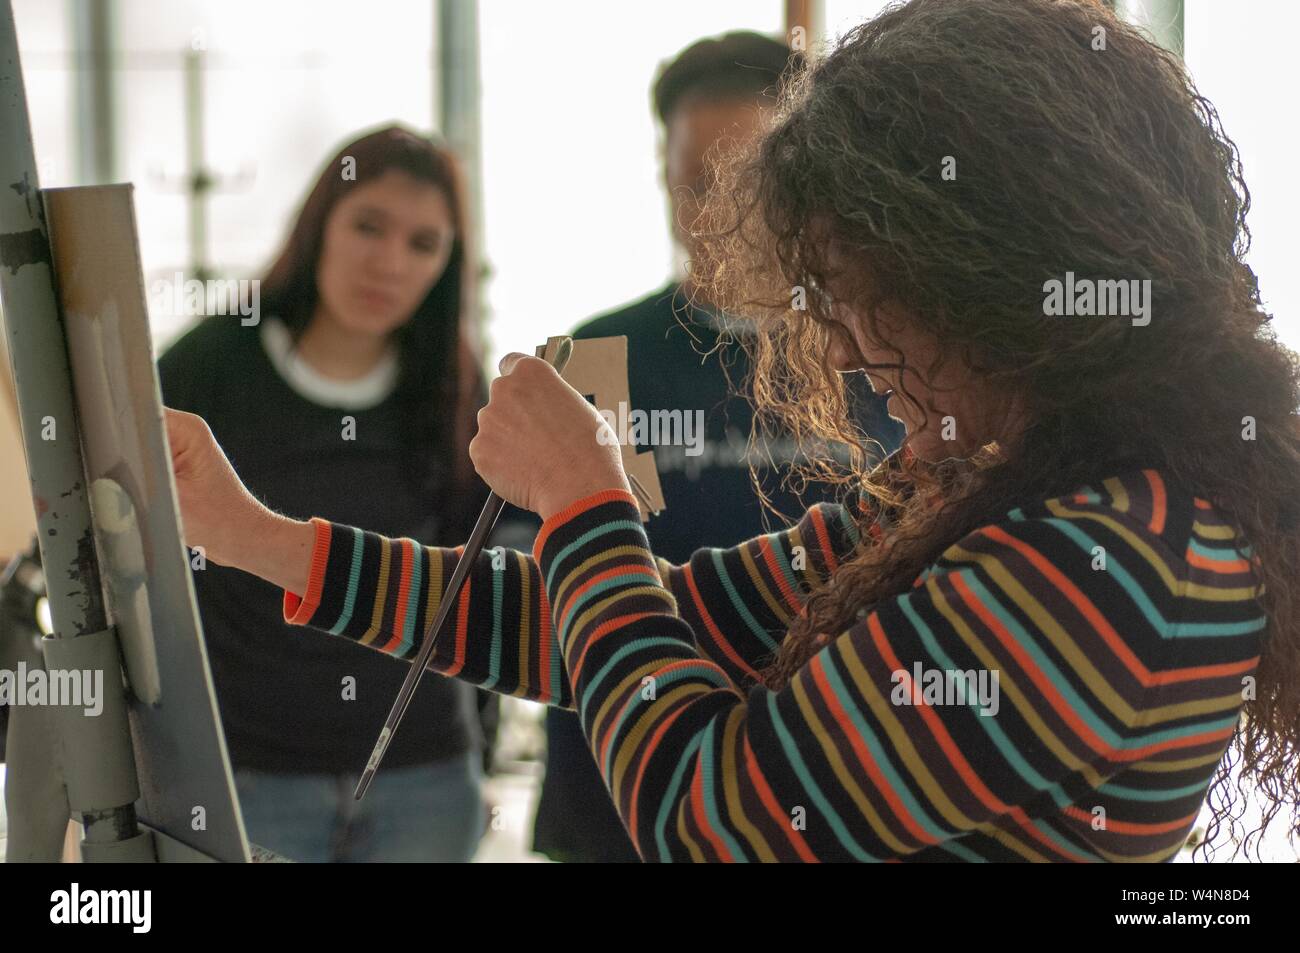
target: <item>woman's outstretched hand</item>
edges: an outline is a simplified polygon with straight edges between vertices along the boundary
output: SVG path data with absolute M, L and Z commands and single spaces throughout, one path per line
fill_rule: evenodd
M 218 444 L 205 420 L 197 415 L 165 408 L 166 423 L 185 541 L 189 547 L 203 547 L 207 559 L 223 565 L 232 565 L 237 552 L 236 542 L 246 536 L 262 506 L 245 488 Z
M 311 524 L 275 514 L 256 499 L 241 482 L 205 421 L 195 414 L 164 408 L 185 545 L 203 548 L 206 560 L 251 572 L 299 595 L 305 591 L 315 533 Z
M 599 412 L 542 359 L 509 353 L 500 363 L 501 376 L 491 384 L 489 403 L 478 414 L 478 431 L 468 448 L 475 469 L 492 490 L 509 502 L 548 518 L 570 504 L 602 489 L 630 489 L 622 467 L 619 442 Z

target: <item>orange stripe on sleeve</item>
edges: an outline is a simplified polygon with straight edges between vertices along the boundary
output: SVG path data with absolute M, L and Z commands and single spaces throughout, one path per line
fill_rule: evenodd
M 307 589 L 304 597 L 285 591 L 282 606 L 282 614 L 286 623 L 297 625 L 304 625 L 308 623 L 319 606 L 330 549 L 331 537 L 330 523 L 318 517 L 312 517 L 311 522 L 316 530 L 311 559 Z
M 1156 471 L 1147 469 L 1142 471 L 1152 491 L 1152 517 L 1148 528 L 1157 535 L 1164 533 L 1167 511 L 1167 496 L 1163 481 Z
M 839 562 L 836 557 L 831 544 L 826 524 L 819 507 L 813 507 L 808 511 L 812 520 L 815 530 L 818 539 L 827 564 L 828 575 L 833 573 L 838 568 Z
M 712 618 L 707 611 L 695 582 L 693 573 L 687 565 L 684 570 L 683 576 L 691 593 L 692 601 L 712 640 L 722 651 L 728 659 L 750 677 L 758 677 L 758 672 L 744 661 L 723 635 Z
M 389 653 L 393 652 L 402 641 L 404 629 L 415 555 L 412 540 L 406 538 L 398 540 L 402 556 L 398 593 L 389 641 L 383 646 L 382 650 Z
M 798 598 L 790 586 L 784 574 L 777 564 L 774 551 L 767 537 L 759 537 L 757 541 L 768 568 L 786 600 L 788 607 L 797 613 L 801 610 L 802 606 Z
M 552 532 L 579 515 L 606 502 L 623 501 L 636 506 L 636 500 L 628 490 L 620 488 L 612 488 L 597 492 L 574 502 L 545 520 L 535 539 L 533 553 L 535 560 L 540 563 L 543 549 Z
M 724 861 L 734 861 L 735 859 L 727 849 L 720 836 L 713 829 L 707 820 L 703 803 L 702 770 L 700 763 L 700 755 L 696 754 L 695 759 L 697 767 L 691 784 L 689 801 L 692 815 L 696 821 L 699 831 L 713 848 L 718 859 Z

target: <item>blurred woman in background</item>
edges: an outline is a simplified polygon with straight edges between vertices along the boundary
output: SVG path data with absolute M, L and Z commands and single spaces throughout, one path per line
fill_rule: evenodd
M 258 496 L 274 507 L 307 516 L 317 513 L 421 540 L 457 542 L 466 536 L 486 493 L 470 467 L 466 449 L 484 390 L 477 355 L 466 326 L 471 288 L 464 190 L 456 161 L 446 148 L 392 125 L 362 136 L 341 149 L 326 165 L 308 196 L 286 243 L 261 284 L 262 319 L 250 327 L 231 317 L 210 317 L 181 337 L 158 362 L 165 403 L 204 416 Z M 483 741 L 476 692 L 464 683 L 435 677 L 423 685 L 367 799 L 355 805 L 353 788 L 406 671 L 401 662 L 289 630 L 276 607 L 272 586 L 210 562 L 193 574 L 239 798 L 250 840 L 299 861 L 354 860 L 468 861 L 485 822 L 480 786 Z

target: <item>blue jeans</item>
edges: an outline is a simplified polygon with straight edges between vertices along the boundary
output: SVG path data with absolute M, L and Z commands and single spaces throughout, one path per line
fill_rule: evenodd
M 358 774 L 273 774 L 240 769 L 235 772 L 235 783 L 249 841 L 298 862 L 469 862 L 486 827 L 486 812 L 481 792 L 481 755 L 476 750 L 432 764 L 379 770 L 362 802 L 353 800 Z

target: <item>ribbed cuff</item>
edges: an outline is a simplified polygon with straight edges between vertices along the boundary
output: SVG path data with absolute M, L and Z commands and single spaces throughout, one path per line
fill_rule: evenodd
M 311 564 L 306 595 L 300 596 L 285 589 L 282 608 L 285 623 L 296 625 L 305 625 L 309 623 L 320 603 L 326 569 L 328 562 L 332 532 L 332 525 L 329 521 L 313 516 L 310 521 L 315 529 L 315 536 L 311 558 Z
M 533 550 L 534 560 L 540 565 L 543 549 L 552 532 L 592 508 L 608 502 L 622 501 L 630 503 L 633 507 L 637 506 L 635 497 L 623 487 L 603 490 L 576 501 L 553 515 L 544 522 L 535 539 Z

